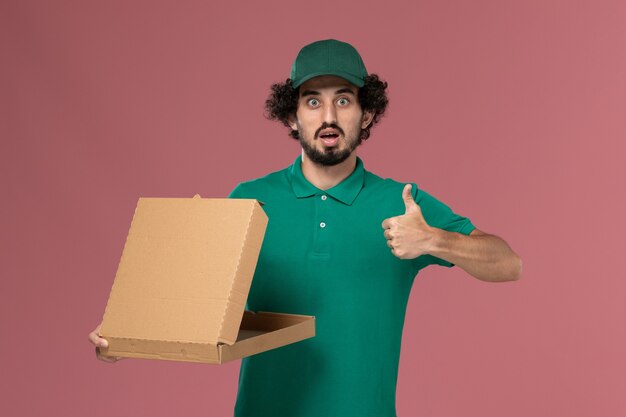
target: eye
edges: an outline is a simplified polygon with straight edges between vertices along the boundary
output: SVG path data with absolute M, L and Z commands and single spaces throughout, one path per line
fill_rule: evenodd
M 346 98 L 341 98 L 337 100 L 337 104 L 341 106 L 345 106 L 349 104 L 351 102 Z
M 312 107 L 317 107 L 319 104 L 319 100 L 315 98 L 312 98 L 307 101 L 307 104 Z

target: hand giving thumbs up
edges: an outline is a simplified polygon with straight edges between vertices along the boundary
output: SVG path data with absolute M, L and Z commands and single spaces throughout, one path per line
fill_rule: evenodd
M 401 194 L 405 204 L 405 214 L 385 219 L 382 224 L 384 231 L 384 235 L 387 240 L 387 244 L 395 256 L 401 259 L 412 259 L 424 254 L 428 254 L 433 242 L 436 233 L 436 229 L 429 226 L 423 217 L 421 209 L 411 195 L 412 184 L 406 184 Z

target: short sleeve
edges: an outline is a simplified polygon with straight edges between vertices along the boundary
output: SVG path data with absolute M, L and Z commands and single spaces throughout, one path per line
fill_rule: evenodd
M 439 228 L 447 231 L 460 233 L 468 236 L 475 228 L 470 219 L 455 213 L 445 204 L 421 189 L 417 189 L 417 194 L 414 198 L 421 209 L 426 222 L 431 226 Z M 431 264 L 435 264 L 450 267 L 455 265 L 438 257 L 430 255 L 424 255 L 417 258 L 417 261 L 421 264 L 420 269 Z

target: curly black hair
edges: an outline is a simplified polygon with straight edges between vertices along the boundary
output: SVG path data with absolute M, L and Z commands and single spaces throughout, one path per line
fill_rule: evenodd
M 370 135 L 370 129 L 377 123 L 384 114 L 388 104 L 388 100 L 386 92 L 388 84 L 382 80 L 375 74 L 370 74 L 365 79 L 365 84 L 358 91 L 358 99 L 363 111 L 371 112 L 375 115 L 367 128 L 361 129 L 359 143 L 363 140 L 367 140 Z M 299 94 L 298 88 L 293 88 L 291 79 L 288 78 L 284 83 L 276 83 L 271 85 L 271 92 L 265 103 L 266 117 L 271 120 L 276 120 L 289 127 L 289 117 L 295 115 L 297 109 Z M 289 134 L 292 138 L 297 139 L 299 135 L 297 130 L 290 129 Z

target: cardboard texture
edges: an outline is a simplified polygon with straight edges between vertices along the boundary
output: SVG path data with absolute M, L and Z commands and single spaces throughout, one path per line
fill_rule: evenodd
M 315 336 L 314 317 L 270 312 L 244 312 L 246 302 L 268 220 L 260 204 L 255 200 L 233 199 L 205 199 L 196 196 L 192 198 L 140 198 L 132 222 L 104 315 L 100 333 L 109 342 L 109 347 L 100 351 L 103 355 L 113 356 L 215 363 L 221 363 L 255 354 Z

